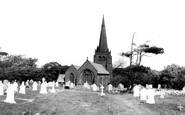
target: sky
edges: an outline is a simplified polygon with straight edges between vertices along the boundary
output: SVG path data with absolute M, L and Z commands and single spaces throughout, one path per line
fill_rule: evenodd
M 164 48 L 164 54 L 160 55 L 154 55 L 150 54 L 149 57 L 144 57 L 142 63 L 144 65 L 156 70 L 161 70 L 168 65 L 173 64 L 177 64 L 181 66 L 185 66 L 184 60 L 185 58 L 184 51 L 185 47 L 184 43 L 185 33 L 185 0 L 0 0 L 0 44 L 1 50 L 13 55 L 19 55 L 19 54 L 38 59 L 38 65 L 41 66 L 46 63 L 55 61 L 63 65 L 82 65 L 86 60 L 88 56 L 89 61 L 93 61 L 93 57 L 96 49 L 99 43 L 100 33 L 103 14 L 105 19 L 106 30 L 108 46 L 111 51 L 113 60 L 113 64 L 119 60 L 125 60 L 129 65 L 129 60 L 119 55 L 122 52 L 126 52 L 130 50 L 130 45 L 132 36 L 136 31 L 134 42 L 138 45 L 150 40 L 149 45 L 156 46 Z

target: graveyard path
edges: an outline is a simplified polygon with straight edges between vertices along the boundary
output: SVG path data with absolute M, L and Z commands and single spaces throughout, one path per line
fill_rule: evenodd
M 127 95 L 121 94 L 123 95 L 108 95 L 109 98 L 113 100 L 109 103 L 112 103 L 117 104 L 115 105 L 121 109 L 125 109 L 125 113 L 124 111 L 123 114 L 130 115 L 130 114 L 135 115 L 156 115 L 160 114 L 154 111 L 152 111 L 143 106 L 143 102 L 142 104 L 139 100 L 139 98 L 137 98 L 133 99 L 133 96 L 130 94 L 125 94 Z

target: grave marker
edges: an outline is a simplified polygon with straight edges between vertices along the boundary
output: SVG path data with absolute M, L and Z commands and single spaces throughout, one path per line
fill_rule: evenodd
M 0 95 L 4 95 L 3 84 L 1 80 L 0 83 Z
M 104 91 L 103 93 L 104 86 L 102 84 L 100 88 L 101 88 L 101 96 L 105 96 Z
M 9 103 L 16 103 L 14 99 L 14 90 L 15 92 L 14 85 L 13 84 L 9 84 L 7 89 L 7 93 L 6 98 L 4 101 L 4 102 Z
M 26 94 L 25 91 L 26 86 L 25 85 L 23 81 L 20 87 L 19 93 L 24 94 Z

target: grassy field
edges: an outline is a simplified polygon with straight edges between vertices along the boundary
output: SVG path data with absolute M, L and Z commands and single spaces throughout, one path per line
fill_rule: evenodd
M 58 93 L 39 94 L 39 91 L 33 91 L 30 89 L 26 89 L 26 95 L 16 93 L 15 98 L 16 104 L 12 104 L 4 103 L 3 101 L 7 97 L 3 96 L 0 96 L 0 115 L 21 115 L 24 113 L 28 115 L 33 115 L 37 113 L 41 115 L 181 115 L 185 114 L 185 109 L 184 107 L 181 112 L 177 107 L 180 102 L 185 108 L 185 97 L 185 96 L 175 96 L 169 95 L 164 98 L 165 99 L 160 99 L 157 95 L 156 100 L 156 104 L 152 105 L 147 104 L 140 101 L 139 98 L 135 98 L 130 94 L 107 94 L 106 92 L 106 96 L 102 97 L 100 96 L 100 92 L 93 92 L 89 90 L 85 89 L 81 87 L 78 87 L 72 90 L 64 90 L 58 89 Z

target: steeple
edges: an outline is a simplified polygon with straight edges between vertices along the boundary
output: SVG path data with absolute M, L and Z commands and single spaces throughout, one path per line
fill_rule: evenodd
M 98 51 L 103 53 L 104 52 L 108 52 L 109 51 L 108 48 L 107 41 L 106 32 L 105 25 L 104 16 L 103 16 L 101 29 L 100 38 L 99 45 L 97 49 Z
M 104 15 L 103 18 L 101 27 L 101 31 L 100 36 L 99 45 L 95 51 L 94 58 L 94 62 L 102 65 L 106 68 L 107 72 L 108 70 L 109 72 L 112 76 L 112 60 L 111 51 L 109 51 L 107 43 L 106 31 L 105 26 Z

